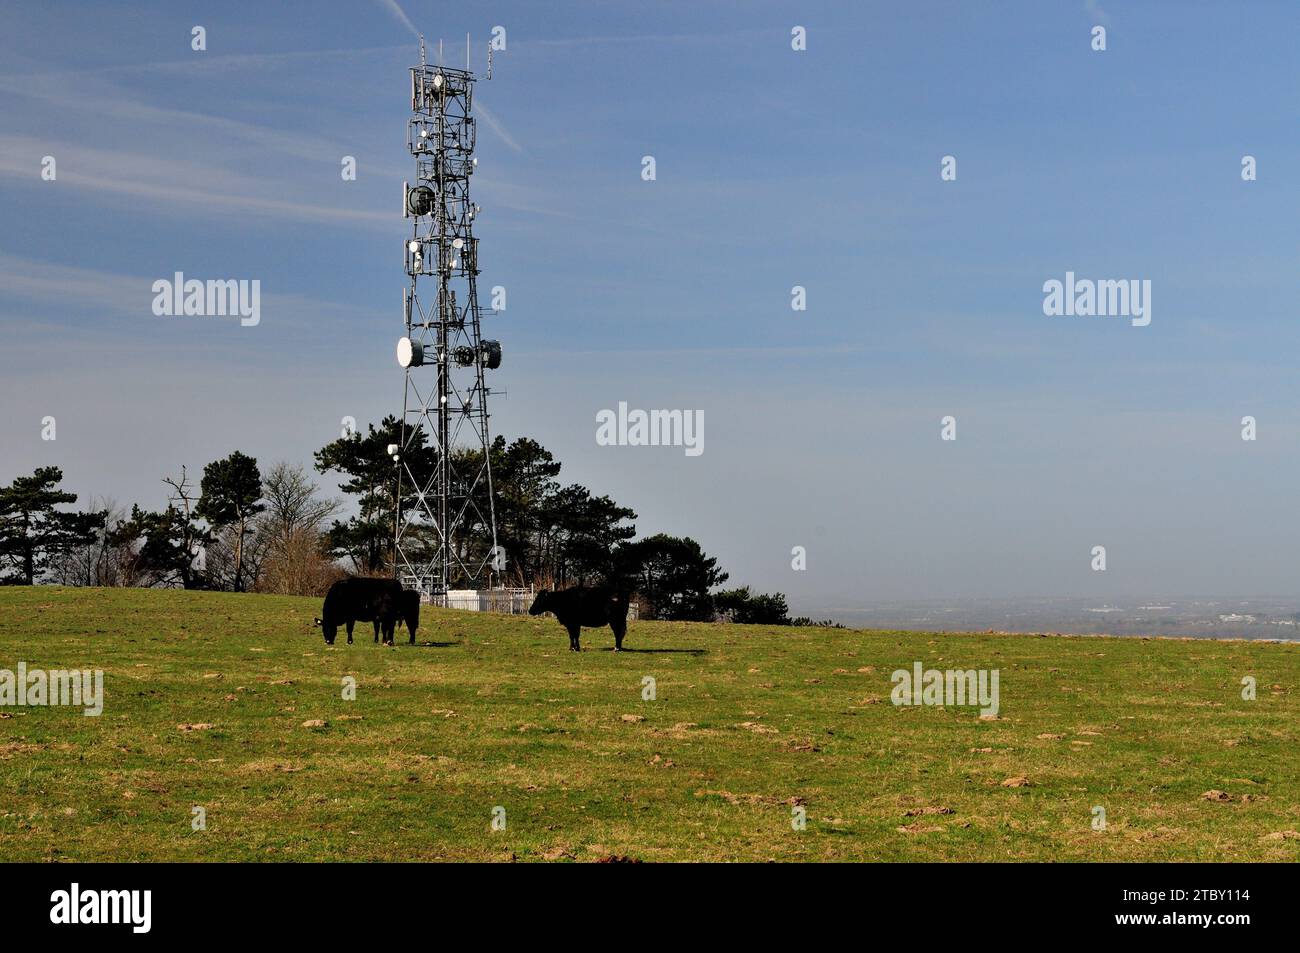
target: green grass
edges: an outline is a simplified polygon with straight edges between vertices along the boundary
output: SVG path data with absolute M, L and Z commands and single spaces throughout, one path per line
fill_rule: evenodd
M 256 595 L 38 587 L 0 589 L 0 667 L 103 669 L 106 699 L 101 718 L 59 707 L 0 708 L 0 837 L 6 860 L 589 860 L 611 855 L 663 860 L 1295 860 L 1300 839 L 1267 835 L 1299 830 L 1300 646 L 1264 643 L 911 633 L 632 622 L 626 653 L 614 654 L 609 630 L 584 632 L 584 653 L 574 656 L 554 619 L 425 610 L 419 646 L 377 647 L 359 627 L 357 644 L 327 647 L 311 624 L 320 600 Z M 982 722 L 973 708 L 894 707 L 889 674 L 918 660 L 928 668 L 999 668 L 1001 718 Z M 207 809 L 207 831 L 191 830 L 191 807 Z M 1240 698 L 1244 675 L 1258 679 L 1258 699 Z M 807 830 L 791 829 L 794 804 L 807 808 Z M 642 701 L 642 678 L 657 680 L 657 701 Z M 1107 830 L 1092 830 L 1093 806 L 1106 808 Z M 356 701 L 342 699 L 342 678 L 356 678 Z M 506 809 L 506 830 L 490 829 L 496 806 Z M 1201 798 L 1211 788 L 1230 794 L 1226 803 Z

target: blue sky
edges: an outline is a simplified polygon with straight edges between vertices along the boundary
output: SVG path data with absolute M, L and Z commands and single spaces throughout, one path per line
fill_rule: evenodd
M 1300 146 L 1293 48 L 1300 12 L 1293 4 L 1083 3 L 403 3 L 402 12 L 456 66 L 470 31 L 478 71 L 491 27 L 505 26 L 508 47 L 478 90 L 481 289 L 505 285 L 509 309 L 488 329 L 506 348 L 493 429 L 536 437 L 565 461 L 565 475 L 638 510 L 638 529 L 693 535 L 741 581 L 787 593 L 795 609 L 815 614 L 897 598 L 1293 594 L 1300 542 L 1292 489 L 1300 461 L 1296 385 Z M 391 350 L 401 330 L 400 183 L 412 173 L 403 138 L 416 39 L 388 3 L 7 3 L 0 15 L 0 327 L 0 482 L 45 463 L 62 465 L 73 490 L 160 506 L 163 474 L 243 449 L 261 460 L 307 461 L 350 414 L 365 423 L 399 408 L 402 384 Z M 175 273 L 261 280 L 262 324 L 153 316 L 151 282 Z M 1045 317 L 1042 282 L 1065 275 L 1152 281 L 1152 325 L 1133 329 L 1124 318 Z M 596 446 L 595 413 L 618 405 L 703 410 L 706 450 Z M 941 443 L 939 419 L 956 416 L 959 439 Z M 1108 547 L 1107 572 L 1089 569 L 1093 545 Z M 790 310 L 791 286 L 807 287 L 808 311 Z M 1240 418 L 1258 418 L 1258 441 L 1240 440 Z M 957 157 L 957 181 L 940 181 L 941 156 Z M 1257 157 L 1259 181 L 1240 179 L 1244 154 Z M 56 156 L 58 180 L 41 181 L 41 156 Z M 807 27 L 808 50 L 790 50 L 792 26 Z M 58 440 L 40 440 L 42 416 L 57 417 Z M 808 571 L 790 570 L 794 545 L 808 548 Z M 357 157 L 358 180 L 341 180 L 342 156 Z M 206 27 L 207 51 L 189 49 L 193 25 Z M 657 180 L 641 180 L 641 156 L 656 156 Z M 1107 51 L 1089 48 L 1096 24 L 1107 27 Z

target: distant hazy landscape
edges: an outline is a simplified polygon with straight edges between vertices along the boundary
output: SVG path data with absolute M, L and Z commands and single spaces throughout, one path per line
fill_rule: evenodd
M 1264 597 L 1249 599 L 1139 599 L 1109 602 L 1102 600 L 1070 599 L 907 602 L 886 602 L 869 609 L 828 609 L 825 614 L 842 624 L 859 627 L 924 631 L 994 631 L 1155 636 L 1297 640 L 1300 636 L 1300 600 Z

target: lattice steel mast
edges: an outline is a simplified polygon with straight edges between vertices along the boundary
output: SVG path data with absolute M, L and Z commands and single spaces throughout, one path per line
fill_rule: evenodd
M 415 184 L 405 184 L 403 214 L 414 221 L 403 255 L 409 283 L 402 296 L 406 334 L 398 343 L 398 363 L 404 368 L 405 380 L 401 443 L 396 449 L 398 476 L 395 498 L 395 574 L 407 587 L 418 589 L 440 603 L 449 589 L 489 587 L 504 563 L 497 545 L 491 467 L 485 372 L 501 365 L 501 344 L 481 337 L 481 318 L 495 312 L 480 310 L 477 297 L 478 245 L 471 228 L 480 209 L 470 200 L 469 181 L 477 162 L 474 156 L 476 126 L 471 114 L 474 74 L 466 70 L 427 65 L 422 38 L 419 66 L 411 68 L 411 115 L 407 127 L 407 146 L 416 163 Z M 432 300 L 421 295 L 432 284 Z

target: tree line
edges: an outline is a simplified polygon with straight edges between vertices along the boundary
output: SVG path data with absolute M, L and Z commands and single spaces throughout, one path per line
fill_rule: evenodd
M 78 496 L 60 488 L 64 473 L 57 467 L 43 467 L 0 488 L 0 584 L 53 583 L 74 586 L 156 586 L 315 595 L 346 574 L 391 575 L 394 557 L 392 507 L 399 490 L 399 471 L 388 451 L 389 444 L 402 444 L 401 422 L 393 416 L 330 442 L 314 454 L 315 471 L 337 478 L 339 490 L 355 504 L 352 514 L 344 517 L 344 500 L 324 494 L 308 469 L 282 461 L 262 472 L 255 458 L 238 451 L 205 465 L 197 485 L 186 469 L 163 478 L 165 506 L 154 510 L 97 499 L 73 510 Z M 580 485 L 560 482 L 561 463 L 538 442 L 524 436 L 509 443 L 498 435 L 490 447 L 497 539 L 507 559 L 494 584 L 555 589 L 577 584 L 614 584 L 636 594 L 642 618 L 808 625 L 811 619 L 790 619 L 784 594 L 752 593 L 748 587 L 721 589 L 730 577 L 695 539 L 658 534 L 636 539 L 636 512 Z M 418 506 L 418 492 L 437 457 L 421 431 L 407 432 L 401 463 L 409 475 L 400 489 L 403 507 Z M 453 477 L 452 496 L 477 503 L 466 513 L 489 514 L 488 487 Z M 478 473 L 482 450 L 459 450 L 453 454 L 452 473 Z M 490 545 L 489 535 L 470 521 L 460 546 Z M 458 554 L 469 565 L 487 555 L 464 548 Z M 417 529 L 404 545 L 420 545 Z

